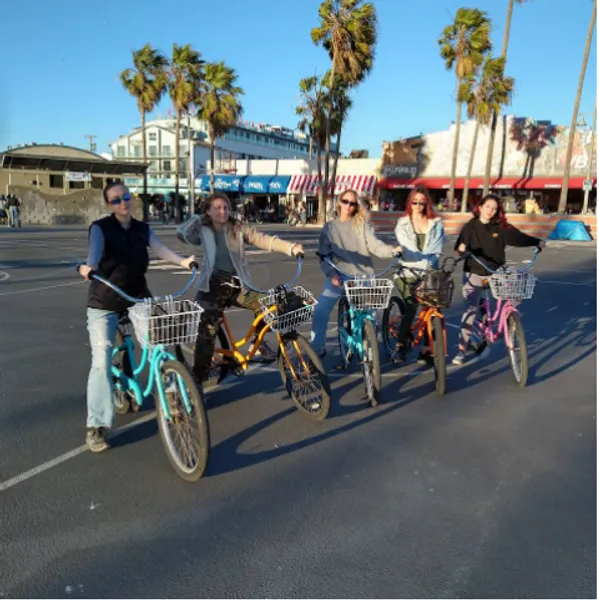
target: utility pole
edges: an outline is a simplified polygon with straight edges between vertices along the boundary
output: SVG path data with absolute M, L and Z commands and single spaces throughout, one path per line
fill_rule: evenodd
M 96 147 L 95 138 L 98 137 L 94 134 L 88 134 L 84 136 L 84 137 L 89 140 L 89 146 L 90 152 L 96 152 Z
M 595 144 L 595 139 L 597 123 L 597 101 L 595 98 L 595 105 L 591 130 L 590 144 L 588 153 L 588 162 L 587 177 L 584 186 L 584 196 L 582 214 L 586 214 L 588 211 L 589 198 L 592 187 L 592 177 L 593 173 L 592 169 L 593 163 L 593 155 Z M 584 119 L 585 114 L 581 114 L 582 118 Z

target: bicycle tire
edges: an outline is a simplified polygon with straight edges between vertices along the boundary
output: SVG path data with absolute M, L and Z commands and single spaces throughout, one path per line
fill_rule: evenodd
M 169 462 L 179 477 L 188 482 L 195 483 L 203 476 L 208 464 L 210 449 L 210 435 L 207 415 L 204 406 L 202 387 L 197 385 L 190 371 L 181 362 L 169 360 L 160 365 L 161 374 L 167 371 L 172 371 L 182 379 L 187 389 L 192 411 L 192 419 L 198 424 L 199 440 L 198 444 L 199 452 L 198 462 L 190 466 L 185 466 L 181 458 L 175 450 L 171 439 L 166 416 L 163 411 L 158 392 L 156 394 L 156 409 L 158 425 L 161 439 Z M 182 404 L 179 412 L 188 416 Z M 178 416 L 174 416 L 175 421 Z
M 372 407 L 376 407 L 380 402 L 382 384 L 380 360 L 380 356 L 376 331 L 374 323 L 371 319 L 365 319 L 363 324 L 362 339 L 362 348 L 363 352 L 362 365 L 367 398 Z M 371 385 L 367 385 L 370 381 Z
M 341 334 L 341 330 L 344 329 L 351 336 L 351 324 L 348 313 L 349 309 L 349 303 L 346 297 L 344 296 L 340 298 L 338 305 L 338 314 L 337 318 L 338 332 L 338 341 L 340 354 L 342 363 L 341 366 L 344 370 L 348 368 L 353 358 L 352 353 L 345 346 L 342 341 Z
M 515 336 L 519 342 L 519 352 L 507 348 L 509 361 L 511 366 L 514 379 L 520 388 L 526 387 L 529 373 L 528 357 L 527 344 L 524 329 L 519 312 L 513 312 L 508 316 L 506 325 L 509 333 L 513 325 Z M 519 354 L 521 365 L 519 369 L 515 366 L 516 353 Z
M 444 322 L 437 316 L 432 316 L 431 319 L 433 357 L 433 361 L 435 373 L 436 385 L 436 391 L 439 396 L 443 396 L 446 391 L 447 369 L 444 342 Z
M 175 353 L 177 360 L 186 366 L 189 371 L 193 374 L 193 363 L 190 359 L 194 354 L 195 344 L 184 344 L 175 346 Z M 220 384 L 228 374 L 232 366 L 225 363 L 208 369 L 210 373 L 217 373 L 217 377 L 214 378 L 206 377 L 202 383 L 210 382 L 212 379 L 216 379 L 215 385 Z M 219 325 L 216 337 L 216 343 L 219 344 L 221 349 L 227 350 L 231 350 L 231 345 L 223 325 Z
M 294 333 L 290 333 L 283 336 L 283 343 L 294 340 L 298 343 L 303 359 L 312 364 L 308 364 L 311 374 L 314 374 L 313 367 L 320 383 L 320 397 L 316 410 L 313 409 L 315 402 L 312 401 L 311 410 L 304 406 L 293 387 L 294 380 L 291 375 L 291 372 L 287 371 L 285 358 L 279 346 L 277 360 L 281 379 L 284 387 L 300 413 L 310 419 L 316 421 L 322 421 L 328 416 L 331 405 L 331 392 L 329 380 L 320 358 L 305 337 L 300 334 Z
M 391 330 L 391 326 L 395 330 L 397 330 L 405 313 L 405 306 L 402 300 L 397 296 L 392 296 L 388 306 L 383 313 L 381 326 L 382 328 L 383 342 L 388 355 L 391 359 L 395 351 L 397 344 L 397 337 L 392 335 Z M 396 306 L 401 316 L 398 323 L 389 323 L 391 311 Z
M 134 397 L 129 393 L 118 389 L 116 385 L 118 379 L 113 376 L 114 400 L 114 408 L 116 413 L 120 415 L 125 415 L 132 411 L 137 413 L 141 408 Z M 128 352 L 126 349 L 117 354 L 112 360 L 112 364 L 129 377 L 133 377 L 133 372 Z M 115 342 L 115 347 L 119 347 L 125 343 L 125 339 L 120 328 L 118 328 L 116 333 Z

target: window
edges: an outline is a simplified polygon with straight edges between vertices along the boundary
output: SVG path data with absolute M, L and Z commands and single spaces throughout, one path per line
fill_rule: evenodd
M 125 157 L 126 155 L 126 149 L 124 145 L 119 145 L 117 148 L 117 157 Z
M 102 177 L 93 177 L 92 175 L 91 187 L 94 189 L 102 189 L 103 187 L 103 181 Z
M 156 133 L 154 132 L 150 132 L 148 135 L 148 137 L 149 141 L 153 141 L 155 142 L 157 138 L 156 137 Z
M 179 170 L 180 174 L 185 174 L 187 171 L 187 167 L 188 167 L 186 159 L 180 159 L 179 162 Z
M 167 173 L 169 173 L 171 170 L 171 162 L 170 160 L 167 160 L 163 161 L 163 171 Z
M 137 145 L 133 146 L 133 156 L 136 158 L 140 158 L 142 155 L 142 146 L 140 145 Z
M 69 184 L 69 189 L 73 190 L 74 189 L 85 189 L 85 182 L 83 181 L 70 181 Z
M 157 156 L 157 146 L 155 145 L 150 145 L 149 148 L 149 156 L 153 157 L 156 156 Z
M 53 188 L 63 188 L 64 186 L 64 176 L 62 175 L 55 175 L 51 174 L 49 180 L 50 178 L 50 187 Z
M 162 155 L 165 156 L 171 156 L 171 149 L 170 145 L 163 145 L 162 148 Z

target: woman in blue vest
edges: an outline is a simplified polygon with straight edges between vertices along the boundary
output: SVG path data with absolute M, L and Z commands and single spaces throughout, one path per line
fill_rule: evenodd
M 146 223 L 134 219 L 131 215 L 131 194 L 124 184 L 113 182 L 104 187 L 103 194 L 106 207 L 111 214 L 92 223 L 89 233 L 89 253 L 86 264 L 80 268 L 80 273 L 86 280 L 92 270 L 122 289 L 129 295 L 137 298 L 150 296 L 145 276 L 149 263 L 148 247 L 158 258 L 187 269 L 194 260 L 193 256 L 185 259 L 164 246 Z M 91 355 L 91 365 L 87 388 L 87 425 L 86 442 L 91 451 L 98 452 L 108 449 L 107 433 L 113 424 L 114 414 L 113 381 L 110 371 L 112 362 L 112 351 L 115 341 L 119 317 L 131 304 L 105 285 L 92 280 L 89 287 L 87 307 L 87 325 L 90 339 Z

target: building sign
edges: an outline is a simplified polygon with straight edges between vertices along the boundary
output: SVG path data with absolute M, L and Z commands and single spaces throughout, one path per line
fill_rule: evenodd
M 406 164 L 404 165 L 388 165 L 383 167 L 382 171 L 383 177 L 396 178 L 402 178 L 411 179 L 417 177 L 418 168 L 418 164 Z
M 92 178 L 91 174 L 87 173 L 75 172 L 68 172 L 68 171 L 64 173 L 65 180 L 71 182 L 91 182 Z
M 240 183 L 240 178 L 236 178 L 229 180 L 223 179 L 217 176 L 214 181 L 214 188 L 223 191 L 227 191 L 231 190 L 238 191 Z
M 244 191 L 251 192 L 258 192 L 262 193 L 266 192 L 266 186 L 263 182 L 259 181 L 251 181 L 244 185 Z

